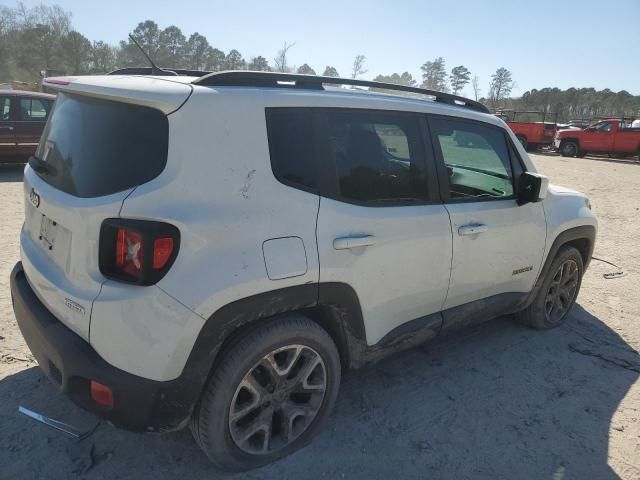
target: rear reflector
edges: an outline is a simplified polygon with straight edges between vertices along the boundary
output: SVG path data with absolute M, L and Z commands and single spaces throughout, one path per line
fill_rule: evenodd
M 164 267 L 170 258 L 173 252 L 173 239 L 169 237 L 159 238 L 154 240 L 153 259 L 152 268 L 156 270 L 164 268 Z
M 92 400 L 99 405 L 103 407 L 111 408 L 113 405 L 113 394 L 111 389 L 107 386 L 93 380 L 91 380 L 90 385 L 90 391 Z

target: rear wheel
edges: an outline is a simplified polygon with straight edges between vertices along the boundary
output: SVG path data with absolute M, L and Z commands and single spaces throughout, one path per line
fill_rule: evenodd
M 528 142 L 526 138 L 527 137 L 521 136 L 523 135 L 519 135 L 516 137 L 526 151 L 528 147 Z
M 210 380 L 192 421 L 192 431 L 197 442 L 212 461 L 224 469 L 236 471 L 245 470 L 272 462 L 293 452 L 308 443 L 321 427 L 334 405 L 340 383 L 340 361 L 336 346 L 328 334 L 316 323 L 300 315 L 292 315 L 285 318 L 269 321 L 255 330 L 225 354 Z
M 568 313 L 575 302 L 580 288 L 584 269 L 582 257 L 579 251 L 573 247 L 567 246 L 561 248 L 553 262 L 533 302 L 525 309 L 516 315 L 520 322 L 536 329 L 549 329 L 558 326 L 565 320 Z
M 566 141 L 561 144 L 560 148 L 560 152 L 562 156 L 569 157 L 576 157 L 579 152 L 579 148 L 577 142 L 573 141 Z

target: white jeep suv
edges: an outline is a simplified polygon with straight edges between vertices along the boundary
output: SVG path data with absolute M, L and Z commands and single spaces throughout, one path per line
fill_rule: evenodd
M 327 419 L 337 397 L 341 373 L 396 350 L 410 347 L 499 315 L 512 314 L 535 329 L 551 328 L 563 321 L 576 298 L 595 243 L 596 223 L 585 195 L 548 184 L 535 168 L 513 133 L 481 104 L 461 97 L 416 88 L 337 78 L 255 72 L 172 72 L 167 77 L 141 68 L 104 76 L 51 78 L 44 81 L 59 94 L 37 151 L 24 173 L 25 220 L 21 235 L 21 260 L 10 275 L 14 310 L 21 332 L 46 375 L 76 403 L 120 427 L 135 431 L 170 431 L 190 425 L 198 444 L 215 464 L 231 471 L 252 468 L 291 453 L 309 441 Z M 335 86 L 352 85 L 397 91 L 405 95 L 367 92 Z

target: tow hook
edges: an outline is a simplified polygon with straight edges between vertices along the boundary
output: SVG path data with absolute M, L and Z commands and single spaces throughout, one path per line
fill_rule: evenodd
M 79 429 L 65 423 L 45 416 L 19 405 L 18 412 L 23 414 L 41 423 L 66 434 L 78 440 L 83 440 L 93 434 L 102 421 L 99 421 L 91 428 L 88 430 L 83 432 Z

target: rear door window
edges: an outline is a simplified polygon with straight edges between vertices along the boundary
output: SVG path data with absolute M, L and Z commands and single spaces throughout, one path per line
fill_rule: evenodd
M 53 102 L 49 100 L 30 98 L 20 98 L 19 106 L 20 118 L 21 121 L 37 121 L 44 122 L 46 121 L 52 106 Z
M 0 96 L 0 121 L 7 121 L 11 120 L 10 113 L 11 101 L 11 97 L 7 96 Z
M 370 112 L 342 112 L 330 111 L 326 113 L 328 119 L 329 143 L 337 178 L 339 199 L 374 205 L 393 202 L 400 203 L 409 203 L 427 200 L 427 189 L 425 179 L 425 159 L 419 122 L 417 116 L 390 113 Z
M 160 111 L 147 107 L 59 93 L 35 156 L 51 165 L 47 173 L 37 173 L 49 184 L 69 194 L 80 197 L 96 197 L 116 193 L 150 181 L 162 172 L 167 162 L 168 138 L 168 122 L 166 116 Z

